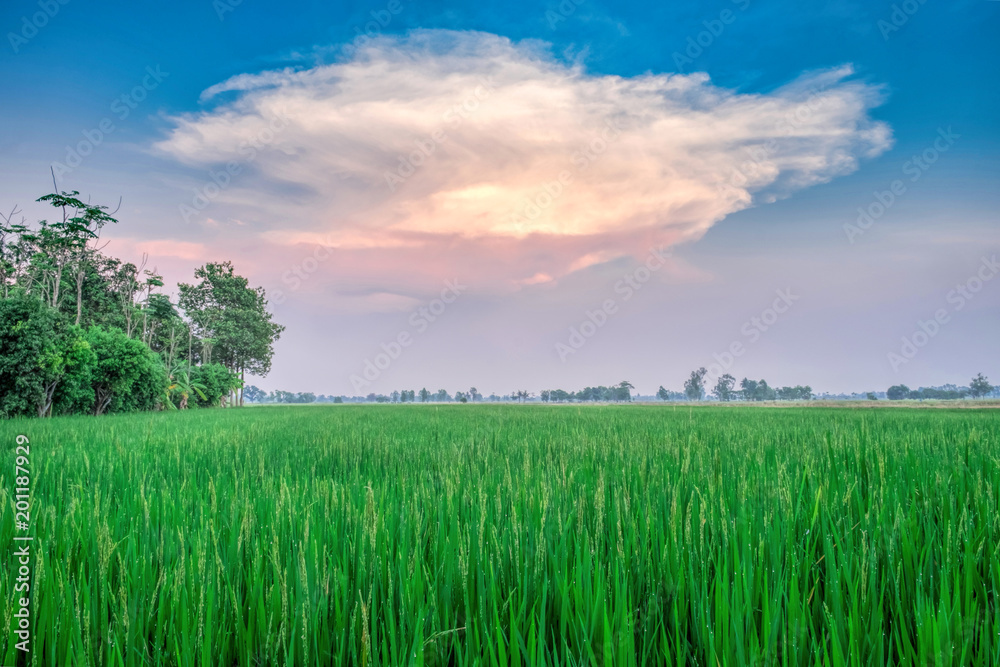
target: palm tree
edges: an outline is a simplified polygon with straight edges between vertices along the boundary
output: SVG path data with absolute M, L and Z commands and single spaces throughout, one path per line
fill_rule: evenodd
M 190 367 L 186 364 L 178 364 L 173 370 L 170 375 L 170 384 L 167 390 L 167 399 L 166 404 L 172 409 L 178 409 L 182 410 L 187 409 L 189 396 L 193 393 L 197 394 L 202 400 L 206 400 L 206 396 L 204 392 L 206 389 L 205 385 L 197 381 L 192 381 L 190 374 Z M 179 406 L 175 407 L 172 399 L 175 394 L 180 396 Z

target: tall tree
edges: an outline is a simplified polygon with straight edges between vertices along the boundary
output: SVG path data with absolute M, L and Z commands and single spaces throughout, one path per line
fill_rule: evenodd
M 713 389 L 713 393 L 718 400 L 722 402 L 728 402 L 734 399 L 735 394 L 734 387 L 736 382 L 734 377 L 727 373 L 720 377 L 717 381 Z
M 685 381 L 684 386 L 685 393 L 690 400 L 701 400 L 704 396 L 705 392 L 704 385 L 704 379 L 707 374 L 707 369 L 703 367 L 691 372 L 689 379 Z
M 908 386 L 900 384 L 889 387 L 886 393 L 888 400 L 901 400 L 906 399 L 909 395 L 911 390 Z
M 970 382 L 969 388 L 970 390 L 970 395 L 974 398 L 978 398 L 989 395 L 993 391 L 993 387 L 988 380 L 981 372 Z
M 211 339 L 214 357 L 243 379 L 246 372 L 263 377 L 270 371 L 274 345 L 285 328 L 273 322 L 271 313 L 267 309 L 266 293 L 262 287 L 250 287 L 247 279 L 236 273 L 230 261 L 219 263 L 208 263 L 195 271 L 195 277 L 201 281 L 195 285 L 179 284 L 179 304 L 191 321 L 195 335 L 203 339 Z M 237 402 L 242 406 L 243 398 L 241 392 Z
M 631 391 L 636 387 L 627 381 L 623 381 L 613 388 L 613 396 L 616 401 L 631 402 Z
M 36 201 L 48 203 L 62 212 L 62 221 L 50 224 L 42 221 L 36 238 L 43 256 L 39 259 L 43 266 L 43 273 L 48 274 L 52 287 L 50 294 L 52 307 L 59 308 L 60 288 L 65 273 L 73 282 L 75 289 L 75 325 L 80 326 L 82 316 L 83 286 L 87 273 L 87 268 L 97 251 L 96 246 L 101 228 L 106 224 L 119 222 L 107 212 L 107 207 L 85 203 L 78 198 L 79 191 L 55 193 L 42 196 Z

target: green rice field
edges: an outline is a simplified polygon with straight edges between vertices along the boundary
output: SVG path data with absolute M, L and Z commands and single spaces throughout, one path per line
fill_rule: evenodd
M 0 594 L 5 602 L 0 664 L 70 665 L 1000 665 L 1000 410 L 639 406 L 348 405 L 257 408 L 2 422 Z M 15 437 L 30 438 L 31 648 L 28 663 L 15 647 L 15 548 Z

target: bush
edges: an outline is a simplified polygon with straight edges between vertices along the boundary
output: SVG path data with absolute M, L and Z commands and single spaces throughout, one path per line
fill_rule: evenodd
M 169 382 L 167 372 L 157 355 L 140 341 L 130 338 L 118 328 L 105 329 L 94 326 L 87 331 L 87 339 L 96 357 L 92 378 L 94 395 L 93 414 L 98 415 L 108 412 L 129 412 L 156 409 L 164 399 Z
M 0 415 L 9 416 L 60 414 L 88 409 L 93 402 L 93 392 L 91 386 L 91 373 L 95 358 L 82 330 L 74 326 L 66 326 L 63 317 L 37 299 L 17 296 L 0 301 Z
M 193 384 L 199 384 L 205 396 L 204 400 L 196 394 L 192 396 L 193 402 L 199 407 L 219 407 L 221 397 L 228 395 L 231 387 L 235 386 L 238 380 L 237 375 L 220 363 L 209 363 L 191 368 L 191 380 Z

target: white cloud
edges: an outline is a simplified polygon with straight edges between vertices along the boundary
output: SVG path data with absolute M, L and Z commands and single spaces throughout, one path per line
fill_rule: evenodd
M 857 169 L 859 159 L 878 155 L 892 145 L 890 128 L 868 115 L 882 100 L 880 88 L 854 79 L 850 66 L 812 73 L 767 94 L 744 94 L 714 86 L 705 74 L 624 77 L 592 74 L 551 57 L 543 45 L 474 32 L 416 31 L 404 37 L 380 37 L 359 45 L 348 60 L 306 69 L 243 74 L 205 90 L 203 100 L 236 90 L 236 99 L 205 112 L 173 118 L 176 127 L 156 147 L 184 163 L 207 168 L 236 159 L 246 168 L 216 205 L 231 209 L 211 215 L 236 217 L 274 243 L 321 237 L 342 248 L 412 248 L 413 271 L 421 271 L 419 246 L 460 242 L 490 255 L 499 243 L 507 257 L 535 253 L 537 260 L 506 263 L 516 275 L 498 276 L 523 285 L 539 275 L 556 277 L 592 262 L 591 258 L 645 253 L 649 247 L 698 238 L 717 221 L 756 202 L 766 202 Z M 278 115 L 288 124 L 247 161 L 243 147 Z M 434 253 L 437 269 L 443 255 Z

